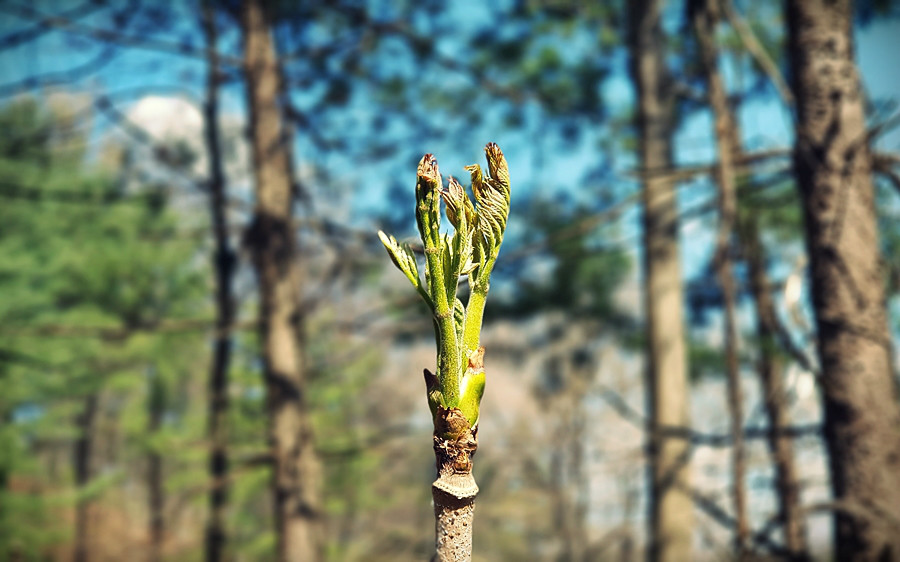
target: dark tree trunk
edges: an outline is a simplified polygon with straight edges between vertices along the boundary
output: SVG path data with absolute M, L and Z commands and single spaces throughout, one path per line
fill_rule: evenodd
M 76 488 L 79 494 L 83 493 L 93 477 L 93 452 L 99 399 L 98 394 L 92 393 L 85 398 L 82 412 L 77 416 L 76 423 L 79 433 L 74 446 L 74 467 Z M 80 497 L 76 503 L 75 518 L 75 542 L 73 558 L 73 562 L 87 562 L 93 558 L 92 553 L 94 530 L 91 520 L 91 503 L 88 498 Z
M 645 267 L 645 310 L 647 326 L 647 396 L 649 427 L 649 474 L 650 482 L 648 560 L 661 562 L 690 560 L 692 556 L 693 504 L 687 489 L 690 485 L 690 448 L 686 441 L 664 436 L 661 429 L 668 426 L 687 427 L 689 423 L 687 364 L 683 317 L 683 288 L 678 248 L 678 219 L 673 182 L 662 173 L 670 168 L 672 161 L 670 140 L 673 129 L 673 101 L 664 59 L 663 38 L 660 22 L 661 2 L 657 0 L 642 0 L 629 3 L 630 69 L 637 88 L 637 123 L 640 139 L 640 164 L 644 174 L 643 185 Z
M 842 560 L 900 560 L 900 404 L 891 359 L 891 342 L 887 322 L 883 268 L 880 254 L 863 98 L 854 56 L 851 3 L 847 0 L 788 0 L 787 5 L 790 62 L 797 105 L 796 138 L 794 161 L 796 178 L 803 201 L 807 243 L 811 271 L 813 307 L 816 319 L 825 419 L 825 435 L 829 456 L 833 494 L 837 509 L 835 520 L 836 559 Z
M 213 258 L 215 278 L 216 331 L 214 337 L 208 396 L 209 473 L 211 485 L 209 499 L 209 516 L 205 539 L 205 558 L 207 562 L 218 562 L 224 559 L 227 535 L 225 529 L 229 487 L 228 436 L 227 428 L 229 367 L 232 347 L 232 328 L 235 318 L 235 305 L 232 288 L 236 257 L 231 247 L 228 232 L 226 191 L 220 144 L 221 140 L 218 119 L 219 63 L 217 53 L 217 34 L 215 22 L 215 11 L 210 1 L 203 2 L 203 23 L 208 52 L 208 69 L 206 99 L 204 110 L 206 152 L 209 160 L 209 204 L 215 248 Z
M 165 498 L 163 482 L 163 456 L 155 448 L 150 450 L 147 460 L 148 464 L 147 469 L 148 502 L 149 522 L 149 558 L 151 562 L 159 562 L 162 558 L 162 551 L 164 540 L 164 512 Z M 162 382 L 157 375 L 150 380 L 148 418 L 148 434 L 152 436 L 160 430 L 165 408 L 165 390 Z
M 727 379 L 728 406 L 731 420 L 732 450 L 732 494 L 736 524 L 735 546 L 738 559 L 744 559 L 748 553 L 749 525 L 747 515 L 745 480 L 745 451 L 743 429 L 743 392 L 741 388 L 736 310 L 736 286 L 732 268 L 731 248 L 737 213 L 736 179 L 734 165 L 736 127 L 728 102 L 726 91 L 718 69 L 718 49 L 715 43 L 715 32 L 719 17 L 718 0 L 693 0 L 689 5 L 709 99 L 713 112 L 718 161 L 715 173 L 718 189 L 719 225 L 714 259 L 719 284 L 723 292 L 725 335 L 725 363 Z
M 801 510 L 800 487 L 797 476 L 792 438 L 783 434 L 783 430 L 791 425 L 782 371 L 782 366 L 777 354 L 776 334 L 778 329 L 775 304 L 770 291 L 770 285 L 766 269 L 766 259 L 755 217 L 750 216 L 743 222 L 741 234 L 742 245 L 748 267 L 757 320 L 757 334 L 759 342 L 758 370 L 769 421 L 769 446 L 775 466 L 779 511 L 786 546 L 791 562 L 802 562 L 811 560 L 806 537 L 806 522 Z
M 259 325 L 270 419 L 270 438 L 274 462 L 273 489 L 279 560 L 313 562 L 321 558 L 322 525 L 318 498 L 319 474 L 306 398 L 306 383 L 300 350 L 302 338 L 302 322 L 300 306 L 300 273 L 297 242 L 292 213 L 293 194 L 289 152 L 284 141 L 283 118 L 278 101 L 280 91 L 278 62 L 262 0 L 249 0 L 242 5 L 242 23 L 244 32 L 246 81 L 256 192 L 255 216 L 246 238 L 257 275 L 261 303 Z

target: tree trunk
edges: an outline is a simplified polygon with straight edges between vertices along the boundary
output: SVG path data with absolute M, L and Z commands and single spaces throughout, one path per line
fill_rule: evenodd
M 741 389 L 736 311 L 736 290 L 731 258 L 731 247 L 737 212 L 736 181 L 734 166 L 736 127 L 728 102 L 724 85 L 718 70 L 718 51 L 715 41 L 716 26 L 719 19 L 718 0 L 694 0 L 689 5 L 710 104 L 713 111 L 718 158 L 715 174 L 719 190 L 718 205 L 720 215 L 714 262 L 724 301 L 725 361 L 732 442 L 732 493 L 736 525 L 735 546 L 738 560 L 746 558 L 748 550 L 749 528 L 747 513 L 745 483 L 745 453 L 743 429 L 743 393 Z
M 93 477 L 93 457 L 94 441 L 99 398 L 97 393 L 91 393 L 84 399 L 84 408 L 77 418 L 76 425 L 79 431 L 79 435 L 74 445 L 74 462 L 75 482 L 78 493 L 82 494 Z M 75 519 L 75 542 L 73 558 L 73 562 L 87 562 L 92 559 L 92 553 L 94 529 L 91 523 L 91 501 L 84 497 L 79 497 L 76 504 Z
M 210 1 L 203 2 L 203 24 L 208 52 L 208 69 L 206 99 L 204 110 L 206 152 L 209 163 L 209 204 L 215 247 L 213 261 L 215 276 L 216 331 L 214 335 L 213 352 L 209 382 L 207 432 L 210 445 L 209 458 L 209 474 L 211 485 L 209 499 L 210 509 L 205 538 L 205 558 L 207 562 L 218 562 L 224 559 L 227 535 L 225 530 L 229 488 L 228 483 L 229 462 L 227 453 L 228 437 L 227 425 L 229 368 L 232 345 L 231 331 L 235 318 L 235 306 L 232 287 L 236 258 L 229 241 L 227 218 L 227 207 L 218 118 L 219 63 L 217 53 L 217 33 L 215 23 L 215 11 Z
M 766 259 L 755 218 L 751 215 L 744 223 L 741 234 L 741 240 L 747 262 L 757 318 L 757 334 L 759 342 L 758 370 L 769 421 L 769 446 L 775 466 L 777 491 L 779 504 L 779 517 L 782 523 L 785 545 L 791 561 L 800 562 L 811 560 L 806 537 L 806 521 L 800 509 L 800 489 L 795 464 L 792 437 L 783 434 L 784 429 L 791 425 L 782 373 L 782 367 L 776 352 L 777 321 L 775 304 L 770 291 L 770 285 L 766 269 Z
M 869 151 L 861 87 L 855 62 L 852 32 L 852 6 L 848 0 L 788 0 L 787 7 L 790 58 L 797 108 L 794 168 L 803 203 L 822 378 L 826 438 L 834 499 L 838 508 L 835 519 L 836 558 L 840 560 L 900 560 L 900 434 L 900 407 L 891 359 L 891 341 L 887 323 L 883 269 L 880 256 Z
M 459 409 L 453 408 L 448 410 L 439 405 L 435 419 L 434 448 L 436 459 L 437 478 L 432 487 L 436 528 L 436 552 L 432 562 L 470 562 L 472 558 L 472 544 L 474 513 L 474 501 L 478 491 L 472 472 L 472 459 L 477 449 L 477 427 L 472 429 Z
M 687 365 L 683 319 L 683 289 L 678 249 L 678 224 L 674 186 L 671 180 L 658 173 L 669 168 L 672 162 L 670 140 L 673 129 L 673 106 L 664 59 L 659 0 L 643 0 L 630 3 L 630 69 L 637 88 L 637 123 L 640 139 L 640 162 L 645 175 L 643 183 L 645 270 L 645 310 L 647 325 L 647 377 L 649 432 L 650 524 L 648 559 L 654 561 L 682 561 L 692 559 L 693 504 L 687 489 L 690 485 L 690 450 L 687 441 L 664 436 L 661 430 L 668 426 L 686 427 L 689 423 Z
M 164 539 L 164 509 L 165 499 L 163 483 L 163 457 L 155 447 L 150 449 L 147 459 L 148 511 L 149 515 L 149 558 L 151 562 L 159 562 L 162 558 L 162 550 Z M 153 436 L 160 430 L 165 407 L 165 391 L 163 384 L 158 375 L 154 375 L 150 380 L 148 418 L 148 435 Z
M 278 102 L 279 74 L 275 50 L 262 0 L 249 0 L 243 4 L 242 24 L 244 29 L 246 82 L 256 191 L 255 215 L 246 237 L 257 275 L 261 303 L 259 321 L 263 365 L 267 389 L 267 405 L 270 416 L 270 439 L 274 462 L 273 480 L 274 504 L 279 560 L 308 562 L 319 560 L 322 554 L 320 543 L 322 535 L 318 497 L 319 473 L 306 399 L 306 384 L 300 351 L 302 322 L 300 306 L 300 273 L 292 210 L 293 196 L 289 165 L 290 155 L 284 143 L 282 116 Z

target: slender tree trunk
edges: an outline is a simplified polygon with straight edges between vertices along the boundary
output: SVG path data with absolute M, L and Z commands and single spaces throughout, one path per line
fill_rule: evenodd
M 267 391 L 267 404 L 270 416 L 270 438 L 274 461 L 273 482 L 274 504 L 278 541 L 278 559 L 309 562 L 321 559 L 321 526 L 318 493 L 319 474 L 306 398 L 306 384 L 300 351 L 302 323 L 300 304 L 300 272 L 292 209 L 293 197 L 289 163 L 290 155 L 283 141 L 282 116 L 278 102 L 279 74 L 275 50 L 262 0 L 247 0 L 241 7 L 245 46 L 245 68 L 256 191 L 255 217 L 246 237 L 257 274 L 260 296 L 260 336 Z
M 718 51 L 715 41 L 716 26 L 719 19 L 718 0 L 693 0 L 689 5 L 711 107 L 713 111 L 718 160 L 715 174 L 719 190 L 718 204 L 720 216 L 714 260 L 724 302 L 725 356 L 728 400 L 733 444 L 732 451 L 732 493 L 736 524 L 736 552 L 739 559 L 745 559 L 748 551 L 749 527 L 747 513 L 745 483 L 745 451 L 743 429 L 743 392 L 741 387 L 736 312 L 736 289 L 730 252 L 737 212 L 736 181 L 734 166 L 736 127 L 728 102 L 724 85 L 718 70 Z
M 218 562 L 224 559 L 227 537 L 225 530 L 228 499 L 228 433 L 227 429 L 229 366 L 231 357 L 232 341 L 231 329 L 235 319 L 235 306 L 232 287 L 236 258 L 229 241 L 225 184 L 220 144 L 221 139 L 218 119 L 219 64 L 217 52 L 217 36 L 214 8 L 209 0 L 203 2 L 203 23 L 208 53 L 208 69 L 206 99 L 204 110 L 206 152 L 209 163 L 209 203 L 215 247 L 213 261 L 215 276 L 216 331 L 214 336 L 213 353 L 209 382 L 208 403 L 209 474 L 211 483 L 209 502 L 210 509 L 205 538 L 205 558 L 207 562 Z
M 770 291 L 770 285 L 766 269 L 766 259 L 755 217 L 751 216 L 744 222 L 742 230 L 742 244 L 747 262 L 757 318 L 757 334 L 759 342 L 758 368 L 769 421 L 769 446 L 775 466 L 776 482 L 779 504 L 779 517 L 782 524 L 785 543 L 791 562 L 802 562 L 811 560 L 806 537 L 806 522 L 801 511 L 800 490 L 794 458 L 794 449 L 791 437 L 783 434 L 783 430 L 791 425 L 786 393 L 782 376 L 782 366 L 776 353 L 777 318 L 775 304 Z
M 673 107 L 664 59 L 659 0 L 643 0 L 630 3 L 630 69 L 637 88 L 637 123 L 640 139 L 640 162 L 645 174 L 643 187 L 645 270 L 645 310 L 647 325 L 647 382 L 649 430 L 649 471 L 650 483 L 648 560 L 661 562 L 690 560 L 692 556 L 693 504 L 686 489 L 690 486 L 690 450 L 687 441 L 663 436 L 661 429 L 668 426 L 686 427 L 689 423 L 687 364 L 683 318 L 683 289 L 678 249 L 678 224 L 674 186 L 671 180 L 656 172 L 669 168 L 672 162 L 670 140 L 673 128 Z
M 164 509 L 165 499 L 163 483 L 163 458 L 159 451 L 154 448 L 148 453 L 147 477 L 149 524 L 149 558 L 151 562 L 159 562 L 162 558 L 162 550 L 164 539 Z M 157 375 L 150 380 L 148 418 L 149 416 L 148 435 L 154 435 L 160 430 L 165 407 L 165 390 L 162 382 Z
M 91 393 L 84 399 L 84 406 L 76 421 L 79 432 L 74 448 L 75 483 L 79 494 L 83 492 L 93 477 L 93 457 L 94 441 L 99 398 L 97 393 Z M 91 520 L 91 501 L 87 498 L 80 497 L 77 501 L 75 515 L 75 542 L 73 558 L 73 562 L 87 562 L 92 559 L 94 529 Z
M 851 3 L 847 0 L 787 0 L 789 50 L 797 108 L 794 168 L 803 203 L 822 378 L 826 442 L 829 454 L 833 495 L 838 507 L 835 519 L 836 560 L 900 560 L 900 409 L 896 379 L 891 362 L 891 341 L 887 323 L 883 269 L 880 254 L 863 99 L 854 56 Z
M 436 458 L 437 478 L 432 485 L 432 492 L 436 525 L 436 551 L 432 562 L 470 562 L 472 558 L 472 544 L 474 513 L 474 501 L 478 491 L 472 472 L 472 459 L 477 449 L 477 427 L 472 429 L 458 408 L 446 410 L 439 404 L 435 420 L 434 449 Z

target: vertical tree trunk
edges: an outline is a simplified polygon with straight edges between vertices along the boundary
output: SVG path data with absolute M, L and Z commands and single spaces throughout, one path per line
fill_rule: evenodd
M 477 449 L 477 427 L 471 428 L 459 409 L 453 408 L 448 410 L 439 405 L 435 419 L 434 446 L 438 478 L 432 483 L 432 495 L 434 504 L 436 540 L 433 562 L 470 562 L 472 558 L 472 545 L 474 514 L 474 501 L 478 491 L 472 472 L 472 459 Z
M 261 301 L 259 327 L 270 417 L 270 437 L 274 461 L 273 482 L 275 516 L 278 540 L 278 558 L 282 560 L 310 562 L 321 559 L 321 528 L 319 503 L 317 498 L 319 473 L 305 393 L 306 386 L 299 346 L 301 342 L 300 277 L 296 236 L 292 220 L 292 179 L 289 173 L 289 158 L 282 132 L 282 116 L 278 102 L 279 74 L 274 46 L 262 0 L 249 0 L 241 7 L 245 47 L 245 69 L 256 192 L 255 216 L 246 238 L 256 270 Z
M 94 441 L 99 398 L 97 393 L 91 393 L 85 398 L 83 410 L 78 416 L 76 422 L 79 432 L 74 448 L 74 467 L 76 487 L 80 495 L 93 478 L 93 457 Z M 87 498 L 79 497 L 76 504 L 75 521 L 75 542 L 73 558 L 73 562 L 87 562 L 92 559 L 92 553 L 94 529 L 91 520 L 91 501 Z
M 789 50 L 797 108 L 794 168 L 803 203 L 822 378 L 826 442 L 829 454 L 833 495 L 838 509 L 835 519 L 836 560 L 894 560 L 900 558 L 900 435 L 900 407 L 891 358 L 891 341 L 887 323 L 883 270 L 880 256 L 868 142 L 860 81 L 854 59 L 851 3 L 847 0 L 787 0 Z
M 235 305 L 231 287 L 237 260 L 229 242 L 225 183 L 220 144 L 221 140 L 218 119 L 219 64 L 216 41 L 215 11 L 210 1 L 204 0 L 202 17 L 208 55 L 208 69 L 206 99 L 204 110 L 206 152 L 209 162 L 208 183 L 210 212 L 215 246 L 213 260 L 215 276 L 216 331 L 214 335 L 213 352 L 209 382 L 208 406 L 209 472 L 211 485 L 209 499 L 210 510 L 205 539 L 205 558 L 207 562 L 218 562 L 224 559 L 227 536 L 225 528 L 229 486 L 228 481 L 229 464 L 227 455 L 228 435 L 227 427 L 229 367 L 232 347 L 232 327 L 235 317 Z
M 775 466 L 777 491 L 779 504 L 779 517 L 782 524 L 785 543 L 791 562 L 802 562 L 811 560 L 806 539 L 806 522 L 800 510 L 800 489 L 794 459 L 794 450 L 791 437 L 782 433 L 791 424 L 782 373 L 782 367 L 776 353 L 777 318 L 775 305 L 770 292 L 770 285 L 766 271 L 766 260 L 755 217 L 750 216 L 744 223 L 741 234 L 741 240 L 747 262 L 757 318 L 757 334 L 759 342 L 758 368 L 769 422 L 769 446 Z
M 147 477 L 148 497 L 149 529 L 149 558 L 151 562 L 159 562 L 162 558 L 162 548 L 164 540 L 164 507 L 165 499 L 163 483 L 163 457 L 156 448 L 151 448 L 148 455 Z M 165 407 L 165 391 L 163 384 L 158 375 L 154 375 L 150 380 L 148 418 L 148 434 L 153 436 L 160 430 Z
M 713 111 L 718 160 L 715 174 L 718 186 L 719 223 L 714 261 L 724 301 L 725 354 L 728 400 L 733 444 L 732 451 L 732 493 L 736 524 L 735 545 L 738 559 L 745 559 L 748 550 L 749 526 L 747 516 L 745 481 L 745 452 L 743 428 L 743 393 L 741 389 L 736 312 L 736 290 L 731 258 L 731 247 L 737 212 L 736 181 L 734 166 L 736 127 L 728 102 L 724 85 L 718 70 L 718 50 L 715 43 L 715 31 L 719 19 L 718 0 L 693 0 L 689 5 L 710 103 Z
M 682 561 L 692 559 L 693 503 L 686 489 L 690 484 L 690 450 L 687 441 L 664 436 L 661 430 L 667 426 L 685 427 L 689 424 L 687 365 L 683 319 L 683 289 L 678 249 L 677 209 L 673 182 L 658 172 L 671 166 L 670 138 L 673 128 L 673 108 L 664 60 L 659 0 L 642 0 L 630 3 L 630 69 L 637 88 L 637 123 L 640 139 L 640 162 L 645 174 L 643 187 L 645 270 L 645 310 L 647 325 L 647 382 L 649 425 L 650 531 L 648 560 L 657 561 Z

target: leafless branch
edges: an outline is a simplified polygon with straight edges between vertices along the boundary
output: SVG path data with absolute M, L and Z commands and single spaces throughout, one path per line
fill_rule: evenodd
M 126 47 L 180 56 L 194 59 L 207 60 L 206 48 L 159 39 L 125 34 L 118 31 L 98 28 L 75 22 L 65 17 L 45 15 L 31 7 L 22 5 L 6 4 L 0 5 L 2 11 L 22 18 L 37 22 L 43 26 L 60 30 L 104 43 Z M 230 66 L 241 67 L 241 60 L 236 57 L 220 55 L 220 61 Z
M 7 326 L 0 330 L 0 334 L 9 337 L 50 337 L 73 338 L 97 338 L 110 341 L 124 340 L 137 333 L 183 333 L 215 331 L 215 322 L 210 319 L 178 319 L 143 325 L 131 326 L 85 326 L 53 324 L 21 327 Z M 244 321 L 233 324 L 231 331 L 253 330 L 257 327 L 256 321 Z
M 13 48 L 30 41 L 37 39 L 53 29 L 51 26 L 46 25 L 41 21 L 27 28 L 18 30 L 0 37 L 0 49 L 6 49 Z M 75 20 L 89 15 L 104 7 L 103 4 L 95 1 L 89 1 L 78 5 L 64 12 L 56 17 L 63 17 L 71 20 Z
M 661 436 L 689 441 L 695 445 L 719 448 L 731 446 L 732 440 L 731 434 L 711 434 L 699 433 L 688 427 L 670 426 L 660 428 Z M 632 408 L 620 395 L 610 388 L 600 384 L 600 397 L 624 419 L 640 429 L 646 430 L 649 423 L 643 415 Z M 783 427 L 777 432 L 778 436 L 784 437 L 798 438 L 821 435 L 821 425 L 817 424 Z M 770 435 L 769 427 L 749 427 L 744 429 L 745 439 L 767 439 Z
M 85 63 L 63 71 L 46 73 L 33 76 L 17 81 L 0 85 L 0 98 L 10 97 L 34 90 L 72 83 L 82 78 L 96 73 L 111 62 L 117 55 L 116 49 L 106 45 L 100 52 Z
M 762 45 L 747 22 L 740 16 L 731 0 L 723 0 L 722 5 L 728 21 L 739 37 L 744 46 L 762 70 L 769 78 L 785 105 L 792 107 L 794 103 L 793 95 L 778 67 Z

